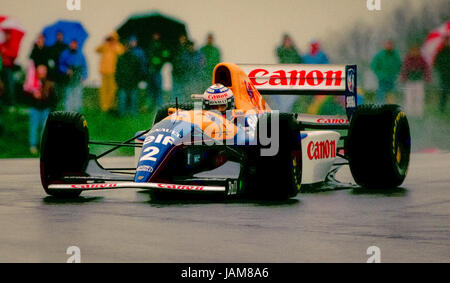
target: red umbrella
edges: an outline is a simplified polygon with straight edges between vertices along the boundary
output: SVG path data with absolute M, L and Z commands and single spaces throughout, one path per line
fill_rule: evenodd
M 448 21 L 441 26 L 431 31 L 422 47 L 422 54 L 425 59 L 428 63 L 428 64 L 432 65 L 434 61 L 434 59 L 439 50 L 442 48 L 444 39 L 445 37 L 450 36 L 450 21 Z
M 0 46 L 8 44 L 11 49 L 12 57 L 17 57 L 18 52 L 20 47 L 20 44 L 25 33 L 25 32 L 18 22 L 6 16 L 0 15 Z M 5 42 L 5 32 L 9 31 L 10 35 L 10 42 L 8 43 Z

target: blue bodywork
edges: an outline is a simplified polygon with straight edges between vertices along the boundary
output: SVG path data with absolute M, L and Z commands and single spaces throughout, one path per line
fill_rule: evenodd
M 143 136 L 143 145 L 135 176 L 135 182 L 149 182 L 155 172 L 161 165 L 165 158 L 174 147 L 183 143 L 188 143 L 193 140 L 200 141 L 207 139 L 211 140 L 202 130 L 198 125 L 178 119 L 171 119 L 170 116 L 154 125 L 150 132 Z M 256 144 L 256 126 L 258 117 L 257 113 L 244 116 L 242 119 L 237 119 L 237 132 L 232 140 L 221 140 L 215 141 L 223 144 L 240 145 L 252 145 Z M 213 121 L 218 124 L 223 123 L 220 118 Z M 181 113 L 172 115 L 183 115 L 183 111 Z

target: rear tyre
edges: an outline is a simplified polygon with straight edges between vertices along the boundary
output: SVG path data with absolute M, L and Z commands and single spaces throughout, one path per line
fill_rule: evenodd
M 41 144 L 41 155 L 40 159 L 41 165 L 41 181 L 46 193 L 53 196 L 69 198 L 79 196 L 81 192 L 61 191 L 47 190 L 50 184 L 59 184 L 64 183 L 63 177 L 68 176 L 83 176 L 89 161 L 89 150 L 88 145 L 89 137 L 87 123 L 83 115 L 73 112 L 66 112 L 59 111 L 50 113 L 45 126 Z
M 278 152 L 272 156 L 263 156 L 259 157 L 256 167 L 256 177 L 259 181 L 257 187 L 253 192 L 265 198 L 278 199 L 287 199 L 296 196 L 300 190 L 301 186 L 302 170 L 302 157 L 301 150 L 300 127 L 294 114 L 286 113 L 279 113 L 279 141 Z M 274 114 L 270 113 L 262 117 L 258 121 L 258 131 L 260 134 L 262 125 L 267 125 L 269 134 L 267 136 L 272 138 L 272 143 L 274 142 L 270 125 Z M 264 147 L 262 141 L 259 141 L 260 146 Z
M 168 112 L 169 108 L 176 108 L 177 106 L 175 103 L 170 103 L 165 105 L 164 105 L 158 109 L 155 115 L 153 125 L 157 124 L 159 122 L 168 116 Z M 178 109 L 185 110 L 193 110 L 194 108 L 194 104 L 191 102 L 187 102 L 185 103 L 180 103 L 178 104 Z
M 398 105 L 362 105 L 357 110 L 351 120 L 348 138 L 346 145 L 347 152 L 349 159 L 350 170 L 357 184 L 367 188 L 394 188 L 402 184 L 407 174 L 409 162 L 411 146 L 411 142 L 409 125 L 405 114 Z

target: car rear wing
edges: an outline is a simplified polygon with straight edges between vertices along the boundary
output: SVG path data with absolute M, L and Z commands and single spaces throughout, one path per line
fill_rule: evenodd
M 313 65 L 291 64 L 263 65 L 240 64 L 239 66 L 247 75 L 256 89 L 262 94 L 269 95 L 340 95 L 345 96 L 345 105 L 348 118 L 352 116 L 357 106 L 357 65 Z

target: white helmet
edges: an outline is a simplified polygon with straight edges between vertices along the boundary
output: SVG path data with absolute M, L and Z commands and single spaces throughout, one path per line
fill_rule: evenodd
M 235 105 L 234 96 L 233 92 L 228 88 L 221 84 L 214 84 L 205 91 L 203 95 L 203 109 L 208 110 L 218 110 L 222 112 L 229 110 L 234 109 Z

